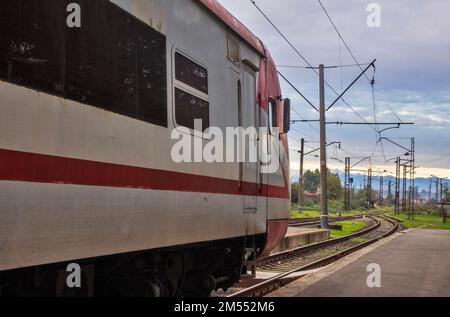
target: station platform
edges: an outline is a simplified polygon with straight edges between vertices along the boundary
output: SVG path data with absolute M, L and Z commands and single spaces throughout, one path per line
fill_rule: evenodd
M 289 227 L 287 233 L 285 237 L 273 252 L 280 252 L 293 249 L 302 246 L 322 241 L 329 239 L 330 235 L 329 230 L 318 229 L 312 228 L 305 228 Z
M 282 297 L 426 297 L 430 296 L 437 297 L 450 297 L 450 231 L 438 230 L 427 230 L 415 229 L 396 234 L 369 247 L 352 254 L 321 270 L 296 281 L 273 293 L 269 296 Z M 368 266 L 374 263 L 379 265 L 381 274 L 381 287 L 370 288 L 367 283 L 369 277 Z

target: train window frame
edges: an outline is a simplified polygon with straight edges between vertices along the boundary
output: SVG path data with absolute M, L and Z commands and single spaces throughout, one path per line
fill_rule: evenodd
M 201 101 L 206 103 L 208 108 L 208 120 L 207 124 L 203 123 L 202 132 L 206 131 L 211 125 L 211 105 L 209 92 L 210 90 L 210 76 L 208 67 L 205 62 L 200 61 L 199 59 L 193 56 L 193 54 L 181 49 L 174 46 L 172 54 L 172 101 L 172 116 L 175 128 L 182 127 L 189 129 L 192 135 L 197 135 L 195 127 L 187 126 L 177 121 L 177 90 L 181 91 L 188 94 Z M 178 79 L 177 78 L 176 61 L 177 53 L 191 62 L 201 67 L 206 71 L 207 75 L 207 91 L 206 93 Z
M 272 98 L 269 98 L 268 105 L 268 124 L 269 132 L 271 133 L 274 128 L 278 128 L 278 119 L 277 114 L 278 116 L 277 110 L 278 112 L 276 100 Z M 275 119 L 275 123 L 274 121 Z

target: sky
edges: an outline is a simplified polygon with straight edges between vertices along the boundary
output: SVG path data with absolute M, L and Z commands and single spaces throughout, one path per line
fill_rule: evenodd
M 368 80 L 364 77 L 343 97 L 351 107 L 368 122 L 398 122 L 399 118 L 404 122 L 415 122 L 414 126 L 404 126 L 386 131 L 382 135 L 409 149 L 412 136 L 416 140 L 417 177 L 428 177 L 432 175 L 450 178 L 450 0 L 380 0 L 376 2 L 380 9 L 380 27 L 370 28 L 367 21 L 369 15 L 368 6 L 374 1 L 356 0 L 321 0 L 324 6 L 359 63 L 368 63 L 377 58 L 375 73 L 372 68 L 367 72 Z M 322 64 L 328 66 L 351 65 L 355 63 L 334 29 L 317 0 L 255 0 L 257 4 L 309 62 L 315 66 Z M 359 161 L 359 157 L 373 156 L 372 165 L 374 170 L 387 170 L 395 174 L 395 163 L 387 160 L 404 154 L 405 150 L 386 141 L 377 144 L 378 136 L 371 126 L 329 126 L 327 128 L 327 142 L 342 141 L 342 150 L 330 147 L 328 151 L 329 167 L 333 170 L 342 170 L 344 157 L 351 156 L 353 164 Z M 306 66 L 305 62 L 292 50 L 249 0 L 218 0 L 221 4 L 241 21 L 266 44 L 278 66 Z M 317 123 L 300 123 L 294 125 L 289 135 L 292 173 L 298 170 L 299 155 L 294 151 L 300 148 L 298 140 L 303 137 L 307 140 L 306 149 L 316 149 L 319 136 Z M 278 67 L 313 104 L 318 105 L 318 76 L 309 69 Z M 325 72 L 326 80 L 338 93 L 346 88 L 361 72 L 358 67 L 329 68 Z M 281 80 L 284 97 L 290 97 L 293 109 L 292 119 L 318 119 L 318 113 L 307 104 L 295 91 Z M 340 102 L 327 113 L 327 121 L 363 122 L 346 104 Z M 308 156 L 305 162 L 305 169 L 314 169 L 319 167 L 318 157 Z M 325 103 L 330 104 L 337 96 L 327 87 Z M 374 75 L 377 94 L 373 97 L 370 82 Z M 365 162 L 354 168 L 367 169 L 370 162 Z

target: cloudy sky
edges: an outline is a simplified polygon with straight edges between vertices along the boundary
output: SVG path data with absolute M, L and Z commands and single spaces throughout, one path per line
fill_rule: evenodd
M 392 138 L 406 147 L 410 147 L 410 137 L 416 137 L 418 176 L 427 177 L 431 174 L 450 178 L 450 0 L 380 0 L 376 2 L 381 8 L 381 28 L 369 28 L 367 24 L 367 6 L 374 1 L 364 0 L 321 0 L 325 7 L 359 62 L 364 63 L 377 59 L 375 77 L 377 90 L 380 94 L 375 96 L 376 121 L 381 122 L 398 122 L 397 115 L 404 122 L 414 122 L 415 126 L 406 126 L 385 132 L 383 136 Z M 311 64 L 340 65 L 354 64 L 354 60 L 341 42 L 341 52 L 339 38 L 317 0 L 255 0 L 258 5 L 293 43 Z M 342 160 L 346 156 L 354 156 L 352 162 L 358 161 L 358 157 L 373 156 L 374 169 L 388 169 L 395 172 L 394 162 L 385 163 L 385 159 L 393 158 L 406 152 L 386 141 L 376 146 L 376 132 L 370 126 L 328 126 L 328 141 L 342 141 L 342 151 L 330 147 L 328 156 Z M 249 0 L 219 0 L 223 5 L 265 42 L 279 66 L 307 66 L 282 39 L 258 11 Z M 370 83 L 363 77 L 344 98 L 368 122 L 374 122 L 374 106 Z M 279 68 L 314 104 L 318 104 L 318 78 L 310 69 Z M 349 84 L 361 72 L 357 66 L 326 70 L 326 81 L 339 92 Z M 310 125 L 303 123 L 294 126 L 290 136 L 291 149 L 299 149 L 299 144 L 295 141 L 302 137 L 308 140 L 307 148 L 316 148 L 319 136 L 317 123 Z M 311 108 L 286 84 L 282 82 L 284 95 L 291 98 L 293 106 L 303 119 L 318 119 L 318 113 Z M 327 113 L 328 121 L 362 121 L 345 104 L 340 103 Z M 306 168 L 318 168 L 318 158 L 308 156 Z M 329 163 L 332 169 L 342 169 L 344 164 L 332 158 Z M 326 92 L 328 103 L 332 102 L 336 96 L 329 88 Z M 298 154 L 291 152 L 293 170 L 298 164 Z M 370 80 L 375 73 L 371 70 L 367 74 Z M 293 119 L 301 119 L 293 111 Z M 361 164 L 361 168 L 367 168 L 368 164 Z

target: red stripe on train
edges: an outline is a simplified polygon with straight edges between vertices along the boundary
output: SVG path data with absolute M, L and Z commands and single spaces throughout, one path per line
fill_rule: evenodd
M 92 161 L 31 153 L 0 149 L 0 180 L 46 183 L 56 183 L 93 186 L 146 189 L 189 192 L 208 193 L 253 196 L 267 196 L 277 198 L 289 199 L 289 191 L 287 187 L 264 185 L 260 193 L 259 184 L 251 183 L 244 183 L 242 192 L 239 181 L 175 172 Z

